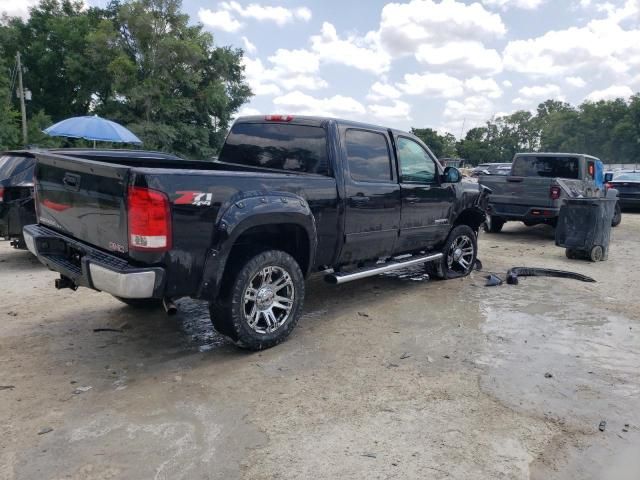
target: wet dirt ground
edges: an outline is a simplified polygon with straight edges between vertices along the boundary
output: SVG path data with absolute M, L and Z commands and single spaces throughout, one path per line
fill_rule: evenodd
M 242 352 L 215 333 L 210 326 L 206 305 L 188 300 L 179 301 L 180 313 L 171 319 L 161 311 L 136 311 L 103 294 L 89 291 L 56 291 L 53 287 L 54 273 L 46 271 L 28 252 L 11 250 L 5 241 L 0 248 L 0 479 L 375 479 L 379 478 L 460 479 L 640 479 L 640 214 L 627 214 L 614 232 L 609 260 L 598 264 L 565 259 L 564 250 L 554 246 L 552 229 L 508 224 L 501 235 L 482 234 L 479 253 L 485 270 L 502 274 L 513 265 L 570 269 L 596 278 L 593 284 L 554 278 L 527 278 L 517 286 L 484 287 L 484 272 L 473 272 L 472 277 L 444 282 L 426 281 L 420 269 L 334 287 L 313 279 L 309 284 L 304 316 L 287 343 L 260 353 Z

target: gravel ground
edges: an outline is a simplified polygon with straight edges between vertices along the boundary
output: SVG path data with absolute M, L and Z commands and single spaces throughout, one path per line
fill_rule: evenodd
M 135 311 L 107 295 L 90 291 L 56 291 L 53 287 L 54 273 L 46 271 L 28 252 L 11 250 L 5 241 L 0 248 L 0 479 L 375 479 L 379 478 L 480 479 L 640 479 L 640 258 L 640 214 L 624 214 L 622 225 L 614 230 L 609 260 L 598 264 L 565 259 L 564 250 L 554 246 L 552 229 L 508 224 L 501 235 L 482 234 L 479 253 L 486 271 L 501 273 L 514 266 L 565 268 L 595 277 L 599 283 L 589 284 L 566 279 L 528 278 L 516 286 L 484 287 L 484 272 L 475 272 L 467 279 L 427 282 L 419 269 L 334 287 L 315 280 L 309 281 L 305 315 L 287 343 L 257 354 L 239 350 L 211 330 L 206 305 L 186 299 L 179 302 L 180 314 L 169 318 L 161 311 Z

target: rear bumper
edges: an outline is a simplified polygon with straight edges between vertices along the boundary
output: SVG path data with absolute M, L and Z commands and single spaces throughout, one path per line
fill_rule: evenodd
M 560 208 L 552 207 L 534 207 L 519 205 L 493 203 L 489 202 L 487 209 L 488 214 L 510 220 L 533 222 L 544 222 L 558 217 L 559 215 Z
M 139 268 L 118 257 L 108 254 L 40 225 L 30 225 L 25 227 L 23 232 L 25 242 L 29 251 L 51 270 L 55 271 L 68 278 L 77 286 L 82 286 L 96 290 L 103 291 L 122 298 L 162 298 L 165 284 L 165 270 L 160 267 Z
M 621 195 L 620 194 L 618 200 L 621 207 L 625 208 L 640 208 L 640 196 L 630 196 L 626 197 Z

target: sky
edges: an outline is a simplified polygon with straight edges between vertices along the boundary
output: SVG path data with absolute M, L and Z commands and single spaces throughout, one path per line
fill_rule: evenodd
M 430 127 L 458 136 L 492 118 L 524 109 L 534 111 L 539 102 L 552 98 L 578 104 L 583 101 L 627 97 L 640 90 L 640 0 L 475 0 L 415 0 L 391 3 L 380 0 L 224 0 L 183 0 L 183 9 L 214 36 L 216 44 L 243 48 L 246 77 L 255 95 L 240 114 L 270 114 L 275 113 L 329 115 L 405 129 Z M 38 0 L 0 0 L 0 10 L 26 10 L 27 6 Z M 103 6 L 106 0 L 87 0 L 90 5 Z

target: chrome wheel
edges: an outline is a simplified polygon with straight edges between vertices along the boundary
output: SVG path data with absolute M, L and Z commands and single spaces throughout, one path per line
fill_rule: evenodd
M 294 305 L 295 291 L 293 282 L 289 273 L 281 267 L 269 266 L 263 268 L 252 278 L 244 292 L 244 313 L 245 319 L 250 328 L 256 332 L 262 334 L 272 333 L 282 326 L 287 320 Z
M 475 254 L 473 241 L 468 235 L 460 235 L 450 245 L 447 255 L 447 265 L 448 269 L 454 271 L 462 273 L 466 273 L 472 269 Z

